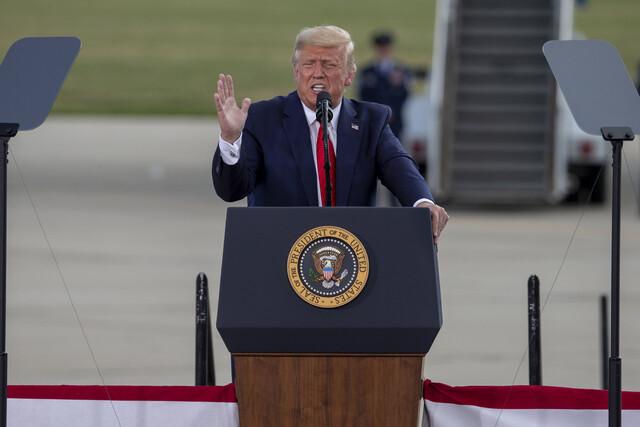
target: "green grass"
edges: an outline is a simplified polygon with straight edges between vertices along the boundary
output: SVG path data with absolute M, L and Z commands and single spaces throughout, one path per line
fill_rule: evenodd
M 355 42 L 357 61 L 362 64 L 371 58 L 370 34 L 378 28 L 392 29 L 397 35 L 397 56 L 410 65 L 427 67 L 431 60 L 435 0 L 327 0 L 321 4 L 290 0 L 6 0 L 0 15 L 0 53 L 2 57 L 14 41 L 26 36 L 76 36 L 82 40 L 83 47 L 55 104 L 54 111 L 60 113 L 123 114 L 214 114 L 212 96 L 219 72 L 232 74 L 238 88 L 237 95 L 258 100 L 289 92 L 294 89 L 290 58 L 294 39 L 300 28 L 328 23 L 338 25 L 350 31 Z M 617 46 L 632 72 L 640 59 L 639 26 L 640 4 L 638 0 L 590 0 L 588 9 L 576 11 L 576 25 L 590 38 L 603 38 Z
M 640 62 L 640 1 L 636 0 L 589 0 L 586 8 L 576 8 L 574 15 L 574 27 L 584 33 L 586 38 L 606 40 L 616 46 L 632 77 L 635 77 L 636 70 Z

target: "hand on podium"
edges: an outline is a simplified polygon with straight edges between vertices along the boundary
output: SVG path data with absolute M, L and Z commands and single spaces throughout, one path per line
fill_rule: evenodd
M 449 219 L 449 215 L 447 213 L 445 209 L 433 203 L 425 202 L 420 203 L 416 206 L 418 207 L 431 209 L 432 219 L 432 228 L 434 243 L 437 245 L 440 236 L 442 231 L 445 227 Z

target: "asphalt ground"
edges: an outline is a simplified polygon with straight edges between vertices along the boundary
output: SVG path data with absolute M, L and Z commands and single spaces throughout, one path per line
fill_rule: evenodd
M 38 129 L 21 133 L 11 140 L 8 179 L 7 338 L 10 384 L 93 384 L 194 385 L 195 372 L 195 279 L 201 271 L 209 277 L 212 313 L 215 319 L 226 209 L 243 203 L 228 204 L 218 199 L 210 182 L 210 160 L 216 145 L 218 129 L 214 118 L 133 118 L 53 116 Z M 446 206 L 452 218 L 439 243 L 439 263 L 444 325 L 425 361 L 424 377 L 452 385 L 503 385 L 528 383 L 527 328 L 527 279 L 535 273 L 541 280 L 543 384 L 594 389 L 601 387 L 599 297 L 610 292 L 611 202 L 602 205 L 510 206 Z M 625 145 L 623 163 L 621 349 L 624 390 L 640 390 L 640 218 L 633 186 L 638 187 L 638 146 L 632 141 Z M 214 344 L 217 385 L 230 383 L 230 357 L 215 329 Z

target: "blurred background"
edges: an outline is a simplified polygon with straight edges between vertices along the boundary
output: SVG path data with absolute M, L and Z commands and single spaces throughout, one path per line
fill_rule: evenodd
M 381 29 L 394 35 L 394 55 L 411 73 L 405 110 L 405 144 L 425 170 L 452 218 L 439 247 L 444 326 L 425 363 L 425 377 L 454 385 L 527 383 L 526 281 L 531 273 L 540 275 L 543 300 L 543 384 L 595 388 L 600 387 L 598 297 L 609 290 L 610 211 L 608 167 L 601 174 L 599 203 L 586 203 L 594 182 L 581 183 L 577 172 L 566 176 L 557 188 L 549 182 L 542 193 L 527 199 L 519 189 L 490 203 L 481 203 L 456 188 L 455 175 L 442 175 L 453 166 L 435 161 L 427 146 L 436 124 L 429 114 L 434 92 L 448 83 L 430 79 L 441 64 L 433 64 L 434 50 L 444 49 L 442 6 L 437 13 L 435 0 L 325 2 L 321 8 L 294 1 L 147 0 L 99 2 L 91 0 L 13 0 L 4 6 L 0 19 L 0 52 L 3 56 L 14 41 L 29 36 L 76 36 L 83 46 L 47 121 L 37 130 L 20 133 L 10 143 L 8 222 L 8 338 L 9 384 L 194 384 L 195 278 L 201 270 L 209 276 L 214 317 L 227 206 L 235 206 L 218 201 L 210 181 L 210 164 L 218 134 L 213 97 L 218 73 L 233 74 L 239 98 L 266 99 L 295 90 L 290 60 L 295 36 L 302 27 L 331 23 L 349 30 L 356 44 L 356 60 L 361 69 L 375 57 L 372 36 Z M 625 144 L 623 182 L 623 387 L 640 391 L 640 329 L 635 318 L 640 305 L 635 258 L 640 256 L 640 223 L 636 193 L 638 182 L 638 151 L 635 141 Z M 617 47 L 633 80 L 640 62 L 640 3 L 634 0 L 587 0 L 572 2 L 571 37 L 606 40 Z M 217 384 L 229 383 L 229 356 L 214 329 Z M 594 179 L 609 162 L 606 144 L 581 149 L 604 153 L 589 163 L 586 178 Z M 467 16 L 484 16 L 474 1 L 439 2 L 472 7 Z M 484 2 L 490 8 L 513 2 L 531 10 L 540 1 Z M 358 99 L 358 80 L 346 94 Z M 381 190 L 381 203 L 391 203 Z M 582 135 L 571 137 L 579 145 Z
M 329 23 L 348 29 L 356 45 L 356 59 L 361 66 L 373 57 L 372 33 L 383 28 L 396 34 L 395 55 L 409 66 L 427 68 L 431 64 L 434 38 L 435 0 L 402 0 L 392 3 L 382 0 L 341 2 L 330 0 L 319 10 L 301 2 L 278 0 L 266 3 L 257 1 L 226 2 L 215 0 L 112 1 L 108 3 L 76 0 L 25 0 L 8 2 L 0 19 L 0 51 L 4 54 L 11 44 L 22 37 L 37 36 L 76 36 L 82 40 L 83 48 L 53 109 L 53 113 L 98 114 L 131 114 L 210 115 L 212 111 L 211 93 L 220 72 L 231 74 L 237 80 L 238 98 L 248 96 L 255 100 L 266 99 L 293 90 L 292 70 L 289 62 L 296 33 L 303 27 Z M 575 6 L 575 28 L 589 38 L 607 40 L 617 47 L 632 76 L 640 60 L 637 23 L 640 6 L 634 0 L 581 0 Z

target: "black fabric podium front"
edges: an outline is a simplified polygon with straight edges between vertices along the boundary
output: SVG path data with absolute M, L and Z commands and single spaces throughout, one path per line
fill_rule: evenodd
M 442 319 L 436 249 L 432 240 L 429 210 L 414 208 L 327 208 L 293 207 L 289 208 L 228 208 L 227 215 L 217 321 L 217 327 L 228 349 L 236 361 L 236 381 L 241 425 L 405 425 L 401 423 L 386 424 L 378 406 L 397 406 L 398 402 L 391 403 L 389 395 L 401 396 L 406 390 L 369 390 L 363 394 L 362 388 L 370 380 L 372 389 L 381 385 L 410 389 L 408 407 L 417 417 L 422 359 L 431 346 L 442 324 Z M 366 249 L 369 260 L 368 280 L 359 295 L 346 304 L 335 308 L 317 307 L 300 298 L 290 283 L 287 273 L 288 255 L 298 239 L 311 229 L 325 226 L 342 228 L 356 236 Z M 306 383 L 323 403 L 312 403 L 295 395 L 311 391 L 299 388 Z M 388 383 L 388 376 L 397 375 L 405 379 Z M 297 372 L 293 378 L 283 380 L 292 371 Z M 364 412 L 371 412 L 372 418 L 363 417 Z M 260 409 L 254 406 L 261 400 Z M 353 394 L 362 395 L 362 401 Z M 335 400 L 336 393 L 343 397 Z

